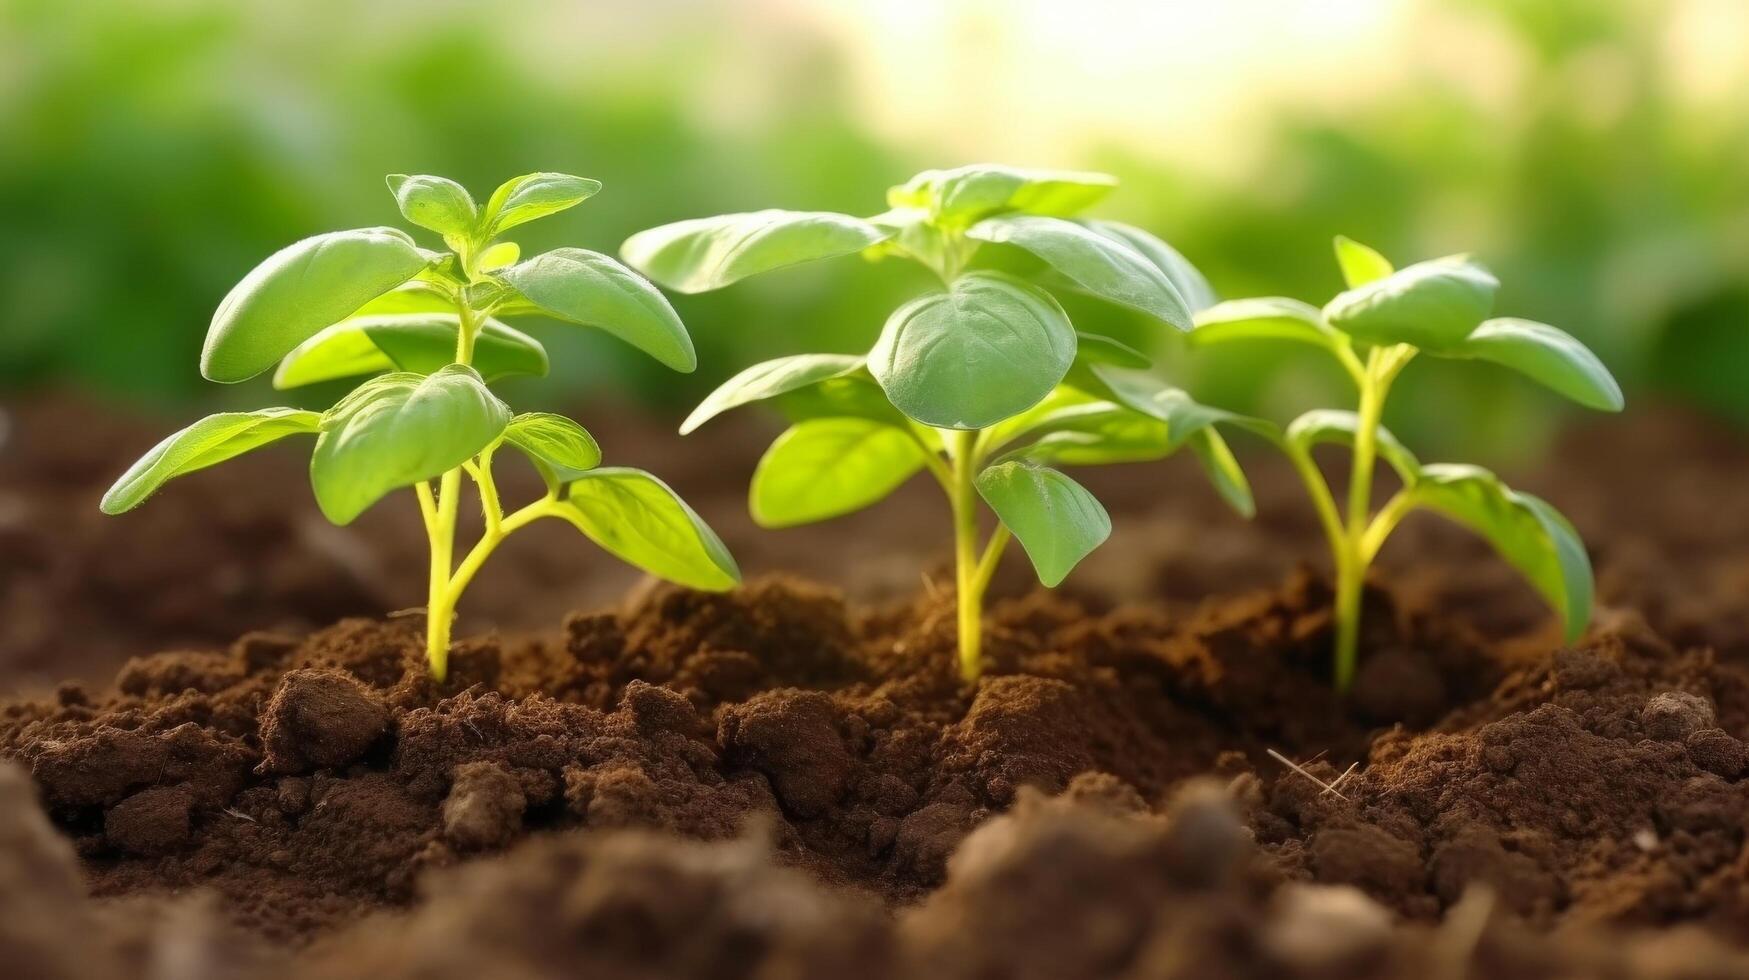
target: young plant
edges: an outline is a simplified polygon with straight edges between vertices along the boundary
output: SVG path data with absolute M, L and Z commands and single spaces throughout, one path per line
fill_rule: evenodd
M 1052 292 L 1031 281 L 973 265 L 986 248 L 1017 247 L 1043 260 L 1052 287 L 1076 289 L 1135 310 L 1180 329 L 1190 329 L 1192 311 L 1213 301 L 1206 281 L 1171 247 L 1134 227 L 1071 217 L 1108 193 L 1116 182 L 1106 175 L 975 166 L 923 173 L 888 192 L 890 210 L 867 220 L 844 214 L 771 210 L 679 222 L 636 234 L 621 248 L 624 259 L 659 283 L 680 292 L 708 291 L 781 266 L 856 252 L 915 260 L 936 273 L 942 285 L 893 311 L 868 355 L 805 354 L 769 361 L 744 370 L 707 397 L 680 428 L 687 434 L 726 409 L 771 399 L 793 422 L 760 460 L 749 491 L 752 517 L 764 527 L 783 527 L 821 520 L 869 507 L 921 470 L 935 477 L 950 501 L 955 549 L 960 669 L 968 682 L 980 676 L 981 600 L 1009 538 L 1018 538 L 1044 586 L 1055 586 L 1110 533 L 1109 517 L 1091 493 L 1055 467 L 1161 458 L 1186 445 L 1196 452 L 1229 502 L 1248 514 L 1250 488 L 1214 424 L 1236 420 L 1148 377 L 1123 371 L 1149 367 L 1149 358 L 1111 339 L 1077 332 Z M 995 513 L 996 530 L 980 545 L 980 502 Z
M 291 244 L 255 268 L 225 297 L 213 318 L 201 357 L 202 375 L 216 382 L 239 383 L 275 367 L 274 387 L 287 389 L 322 381 L 372 375 L 324 413 L 283 407 L 212 415 L 165 439 L 130 468 L 101 500 L 105 514 L 134 509 L 169 479 L 216 464 L 292 434 L 316 435 L 310 478 L 320 510 L 334 523 L 345 526 L 392 490 L 414 489 L 429 542 L 427 653 L 432 676 L 445 679 L 454 609 L 476 572 L 504 537 L 542 517 L 565 519 L 607 551 L 647 572 L 691 587 L 721 591 L 739 582 L 739 570 L 715 533 L 664 482 L 639 469 L 599 467 L 602 452 L 589 433 L 568 418 L 546 413 L 513 414 L 487 383 L 509 375 L 543 375 L 548 355 L 535 339 L 504 324 L 499 317 L 535 315 L 603 329 L 679 371 L 692 371 L 697 363 L 690 337 L 661 291 L 606 254 L 564 247 L 521 260 L 518 246 L 500 236 L 520 224 L 576 206 L 600 189 L 597 180 L 538 172 L 505 182 L 481 208 L 461 185 L 440 177 L 391 175 L 387 183 L 408 222 L 441 235 L 448 252 L 427 251 L 398 228 L 378 227 L 322 234 Z M 547 486 L 543 497 L 506 514 L 494 480 L 494 455 L 506 444 L 527 457 Z M 476 486 L 486 527 L 457 564 L 455 542 L 464 475 Z
M 1381 423 L 1382 411 L 1397 375 L 1417 355 L 1487 361 L 1510 368 L 1589 408 L 1618 412 L 1624 404 L 1620 387 L 1595 355 L 1570 335 L 1550 325 L 1514 318 L 1490 318 L 1499 281 L 1464 255 L 1435 259 L 1396 270 L 1379 252 L 1344 237 L 1335 239 L 1336 258 L 1349 288 L 1320 309 L 1283 297 L 1222 302 L 1198 314 L 1190 340 L 1195 347 L 1241 340 L 1293 341 L 1318 347 L 1336 359 L 1358 388 L 1358 411 L 1312 410 L 1290 424 L 1280 442 L 1308 487 L 1333 552 L 1336 579 L 1335 685 L 1345 692 L 1355 676 L 1363 578 L 1384 542 L 1403 517 L 1418 508 L 1433 510 L 1479 533 L 1531 583 L 1564 620 L 1568 642 L 1577 638 L 1589 620 L 1594 582 L 1586 551 L 1571 523 L 1542 499 L 1508 488 L 1492 472 L 1467 464 L 1422 464 Z M 1322 443 L 1340 443 L 1353 449 L 1346 504 L 1343 509 L 1312 459 L 1311 448 Z M 1404 487 L 1374 514 L 1371 504 L 1375 460 L 1381 457 L 1397 471 Z

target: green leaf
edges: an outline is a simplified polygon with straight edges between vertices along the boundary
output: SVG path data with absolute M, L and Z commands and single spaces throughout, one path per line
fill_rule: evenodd
M 1026 215 L 988 217 L 965 232 L 975 240 L 1014 245 L 1034 254 L 1093 295 L 1141 311 L 1182 330 L 1191 330 L 1191 311 L 1171 280 L 1160 268 L 1125 243 L 1077 223 L 1054 217 Z
M 477 207 L 471 196 L 460 184 L 439 176 L 392 174 L 385 178 L 403 216 L 412 223 L 445 236 L 465 237 L 473 231 L 477 220 Z
M 925 465 L 924 450 L 906 430 L 866 419 L 837 417 L 802 421 L 781 434 L 762 457 L 752 479 L 749 503 L 753 519 L 764 528 L 782 528 L 826 519 L 859 510 L 883 499 Z
M 346 525 L 388 492 L 439 476 L 470 459 L 502 435 L 511 417 L 509 408 L 490 391 L 473 368 L 451 364 L 428 376 L 402 372 L 387 374 L 366 381 L 324 414 L 311 468 L 312 482 L 321 511 L 335 524 Z
M 368 317 L 345 321 L 322 330 L 289 353 L 280 363 L 272 382 L 276 389 L 284 390 L 337 379 L 397 370 L 395 363 L 371 338 L 363 325 L 377 320 L 400 319 L 441 322 L 444 314 L 406 314 L 390 317 Z M 454 352 L 455 334 L 454 319 L 450 316 L 450 354 Z
M 1078 563 L 1107 538 L 1112 530 L 1108 513 L 1091 493 L 1059 470 L 1014 461 L 996 463 L 977 474 L 976 488 L 1004 525 L 1012 531 L 1031 560 L 1042 585 L 1056 587 Z
M 832 378 L 779 395 L 774 400 L 775 407 L 793 423 L 815 418 L 860 418 L 918 432 L 925 437 L 925 441 L 936 442 L 934 430 L 919 426 L 896 408 L 866 369 Z
M 979 243 L 967 241 L 957 230 L 949 231 L 931 221 L 927 210 L 916 208 L 896 208 L 871 217 L 870 222 L 890 234 L 890 238 L 871 246 L 862 253 L 866 258 L 877 259 L 895 255 L 915 260 L 942 275 L 951 275 L 946 270 L 962 268 L 979 247 Z
M 1479 467 L 1457 464 L 1433 464 L 1423 467 L 1411 493 L 1416 504 L 1436 511 L 1481 534 L 1508 562 L 1520 571 L 1563 619 L 1568 643 L 1577 639 L 1589 621 L 1593 594 L 1592 569 L 1582 541 L 1566 518 L 1540 498 L 1508 488 L 1492 473 Z
M 414 279 L 371 300 L 352 313 L 348 319 L 370 316 L 419 313 L 454 314 L 457 306 L 456 300 L 431 284 L 420 279 Z
M 1152 359 L 1140 351 L 1122 342 L 1106 336 L 1077 331 L 1077 361 L 1092 364 L 1105 364 L 1120 368 L 1138 370 L 1146 369 L 1152 366 Z
M 1041 464 L 1073 466 L 1152 461 L 1164 458 L 1177 448 L 1166 423 L 1110 402 L 1094 401 L 1062 408 L 1039 420 L 1023 437 L 1036 439 L 1031 444 L 1005 455 L 1003 460 L 1021 460 Z
M 688 434 L 721 413 L 739 406 L 775 397 L 833 379 L 860 372 L 864 369 L 865 358 L 850 355 L 804 354 L 775 359 L 749 367 L 726 381 L 705 398 L 684 421 L 679 430 L 682 435 Z
M 517 242 L 505 241 L 490 246 L 481 253 L 478 263 L 479 271 L 495 271 L 512 265 L 520 259 L 521 251 Z
M 1575 338 L 1558 328 L 1534 321 L 1512 318 L 1499 318 L 1485 321 L 1461 343 L 1437 353 L 1443 356 L 1484 360 L 1513 369 L 1576 402 L 1589 408 L 1613 412 L 1622 410 L 1625 403 L 1621 389 L 1609 371 L 1593 353 Z
M 1073 215 L 1103 198 L 1118 184 L 1115 178 L 1101 173 L 1025 169 L 989 164 L 976 164 L 948 170 L 927 170 L 888 191 L 888 206 L 927 209 L 936 221 L 946 226 L 964 228 L 989 215 L 1009 211 L 1059 216 Z
M 1286 443 L 1306 451 L 1317 445 L 1329 443 L 1353 447 L 1359 422 L 1356 412 L 1341 410 L 1314 410 L 1305 413 L 1290 423 L 1285 432 Z M 1378 455 L 1394 468 L 1406 484 L 1414 483 L 1422 467 L 1414 455 L 1387 429 L 1381 425 L 1377 428 L 1375 438 Z
M 1438 351 L 1459 343 L 1481 324 L 1491 311 L 1499 283 L 1491 273 L 1462 255 L 1413 264 L 1388 276 L 1345 291 L 1326 304 L 1323 317 L 1329 325 L 1362 342 L 1377 345 L 1408 344 L 1422 350 Z
M 1200 431 L 1191 437 L 1188 444 L 1197 457 L 1210 481 L 1221 498 L 1238 513 L 1248 519 L 1255 515 L 1254 499 L 1247 477 L 1230 447 L 1217 430 L 1210 428 Z
M 1031 437 L 1035 441 L 1002 457 L 1056 465 L 1097 465 L 1160 460 L 1187 445 L 1197 456 L 1221 497 L 1247 518 L 1255 512 L 1248 481 L 1231 450 L 1214 426 L 1228 423 L 1273 437 L 1269 424 L 1198 403 L 1183 391 L 1149 379 L 1152 391 L 1134 383 L 1125 385 L 1125 396 L 1140 407 L 1103 400 L 1084 400 L 1089 396 L 1071 391 L 1046 401 L 1057 406 L 1032 417 L 1023 429 L 1010 432 L 994 429 L 993 446 Z
M 300 343 L 318 331 L 350 315 L 370 301 L 412 278 L 428 264 L 432 255 L 419 249 L 405 233 L 392 228 L 368 228 L 313 236 L 282 249 L 253 270 L 223 299 L 210 325 L 201 359 L 201 373 L 210 380 L 227 383 L 243 381 L 267 370 Z
M 1339 234 L 1334 240 L 1334 249 L 1338 263 L 1348 287 L 1355 288 L 1390 276 L 1395 270 L 1391 263 L 1379 252 L 1365 245 Z
M 1013 442 L 1054 430 L 1061 419 L 1075 416 L 1091 404 L 1107 409 L 1115 407 L 1098 397 L 1068 384 L 1064 384 L 1053 390 L 1049 396 L 1031 408 L 991 426 L 986 432 L 984 441 L 988 451 L 993 452 Z
M 318 413 L 288 408 L 271 408 L 251 412 L 214 414 L 205 418 L 164 439 L 129 468 L 106 493 L 99 504 L 103 513 L 113 515 L 136 508 L 168 480 L 211 466 L 290 435 L 317 432 L 321 418 Z
M 696 368 L 696 356 L 692 342 L 677 313 L 656 287 L 607 255 L 581 249 L 561 248 L 538 255 L 501 271 L 502 280 L 540 311 L 562 320 L 603 329 L 651 355 L 666 366 L 688 373 Z
M 1135 417 L 1148 419 L 1158 428 L 1146 428 L 1133 421 L 1125 421 L 1118 430 L 1104 432 L 1088 446 L 1070 447 L 1074 435 L 1046 436 L 1035 449 L 1048 448 L 1063 463 L 1134 461 L 1161 458 L 1187 444 L 1196 454 L 1219 494 L 1244 517 L 1253 516 L 1255 508 L 1248 481 L 1216 425 L 1227 425 L 1248 431 L 1278 445 L 1281 434 L 1273 423 L 1199 403 L 1187 393 L 1150 375 L 1120 372 L 1102 365 L 1078 366 L 1071 373 L 1067 384 L 1106 400 Z
M 892 233 L 859 218 L 837 213 L 771 209 L 675 222 L 637 233 L 624 242 L 619 253 L 629 264 L 669 289 L 684 293 L 697 293 L 727 286 L 748 276 L 804 262 L 854 253 L 890 237 Z
M 601 189 L 601 182 L 592 179 L 557 173 L 541 172 L 524 175 L 505 182 L 492 195 L 481 218 L 482 238 L 487 240 L 508 229 L 572 207 L 591 197 Z
M 598 443 L 581 425 L 564 416 L 540 412 L 520 414 L 514 417 L 504 431 L 504 441 L 525 453 L 551 488 L 567 484 L 600 464 L 602 456 Z
M 1191 436 L 1219 424 L 1231 425 L 1251 431 L 1267 433 L 1271 426 L 1266 422 L 1198 402 L 1187 392 L 1167 385 L 1154 379 L 1148 379 L 1159 387 L 1148 396 L 1146 406 L 1139 405 L 1133 395 L 1123 403 L 1134 410 L 1147 414 L 1166 423 L 1169 436 L 1168 447 L 1174 451 L 1185 444 Z
M 628 563 L 658 577 L 690 588 L 713 591 L 727 590 L 740 582 L 740 573 L 732 557 L 714 531 L 662 481 L 642 470 L 615 467 L 590 470 L 571 482 L 558 512 L 598 545 Z
M 1171 245 L 1142 229 L 1120 222 L 1081 219 L 1080 223 L 1098 233 L 1128 246 L 1144 257 L 1167 277 L 1193 313 L 1197 313 L 1216 304 L 1219 300 L 1212 286 L 1204 275 Z
M 372 340 L 400 370 L 429 374 L 454 361 L 457 323 L 434 323 L 429 318 L 418 322 L 395 322 L 367 324 L 365 330 Z M 544 346 L 528 335 L 489 317 L 481 323 L 477 332 L 471 366 L 488 381 L 511 375 L 545 376 L 549 363 Z
M 500 276 L 490 276 L 471 283 L 461 289 L 461 298 L 470 308 L 501 316 L 550 315 L 544 309 L 528 300 L 500 277 L 511 265 L 495 270 Z
M 322 330 L 287 355 L 273 377 L 274 388 L 285 389 L 336 379 L 393 370 L 429 374 L 454 361 L 459 320 L 454 313 L 363 316 L 351 318 Z M 494 319 L 484 320 L 476 337 L 472 366 L 487 381 L 510 375 L 544 376 L 550 367 L 545 349 L 536 340 Z
M 1189 339 L 1194 347 L 1236 341 L 1269 340 L 1286 340 L 1309 344 L 1334 351 L 1346 340 L 1325 323 L 1323 316 L 1317 308 L 1297 300 L 1275 297 L 1235 300 L 1220 303 L 1197 314 Z
M 889 317 L 869 357 L 869 369 L 895 407 L 917 421 L 942 428 L 980 429 L 1027 409 L 1047 396 L 1067 372 L 1075 353 L 1075 333 L 1058 302 L 1040 288 L 997 273 L 974 272 L 957 279 L 947 291 L 925 295 L 902 306 Z
M 1196 402 L 1188 393 L 1148 374 L 1130 371 L 1122 371 L 1106 365 L 1076 365 L 1067 379 L 1068 385 L 1099 398 L 1178 427 L 1172 447 L 1176 449 L 1188 431 L 1218 423 L 1234 425 L 1273 440 L 1279 435 L 1272 423 Z

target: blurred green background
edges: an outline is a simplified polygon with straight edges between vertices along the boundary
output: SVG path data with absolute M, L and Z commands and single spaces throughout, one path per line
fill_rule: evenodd
M 1179 246 L 1227 297 L 1281 293 L 1320 303 L 1340 288 L 1328 241 L 1342 231 L 1402 261 L 1472 250 L 1503 278 L 1500 312 L 1555 322 L 1590 343 L 1626 383 L 1632 407 L 1668 398 L 1749 423 L 1749 4 L 1739 0 L 1054 0 L 749 0 L 715 4 L 310 0 L 289 4 L 199 0 L 0 0 L 0 396 L 39 386 L 72 386 L 181 417 L 208 406 L 283 401 L 255 384 L 221 390 L 199 379 L 196 353 L 214 306 L 239 276 L 281 245 L 319 231 L 399 221 L 381 177 L 391 171 L 444 173 L 485 194 L 506 176 L 555 169 L 600 178 L 607 189 L 581 208 L 527 228 L 525 251 L 570 243 L 612 252 L 631 231 L 679 218 L 771 206 L 876 213 L 886 187 L 925 167 L 980 161 L 1104 169 L 1124 182 L 1098 213 L 1142 225 Z M 888 310 L 924 284 L 905 264 L 842 260 L 752 280 L 715 295 L 675 298 L 700 347 L 701 370 L 680 379 L 604 336 L 556 325 L 536 330 L 554 352 L 555 374 L 514 392 L 527 404 L 626 398 L 672 413 L 751 361 L 788 352 L 866 349 Z M 1523 455 L 1568 414 L 1535 390 L 1482 366 L 1414 366 L 1391 421 L 1433 449 Z M 1127 316 L 1090 305 L 1074 312 L 1162 351 L 1164 370 L 1210 400 L 1280 416 L 1350 395 L 1303 351 L 1237 350 L 1190 357 Z

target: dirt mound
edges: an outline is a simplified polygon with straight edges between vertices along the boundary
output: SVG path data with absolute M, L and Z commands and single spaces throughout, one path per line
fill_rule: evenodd
M 363 583 L 420 581 L 396 512 L 344 543 L 297 514 L 237 492 L 297 476 L 274 454 L 192 478 L 142 522 L 103 520 L 90 507 L 122 451 L 103 415 L 18 425 L 0 496 L 0 660 L 36 673 L 0 677 L 53 695 L 0 705 L 0 751 L 32 777 L 0 771 L 0 958 L 31 976 L 277 976 L 383 975 L 848 977 L 1495 976 L 1740 976 L 1749 939 L 1749 633 L 1740 598 L 1749 584 L 1749 528 L 1735 504 L 1744 471 L 1740 441 L 1680 418 L 1645 416 L 1569 440 L 1562 465 L 1518 483 L 1560 502 L 1587 534 L 1600 575 L 1598 625 L 1569 649 L 1518 576 L 1437 520 L 1411 520 L 1387 549 L 1367 605 L 1361 673 L 1349 699 L 1328 689 L 1329 590 L 1294 562 L 1318 556 L 1317 528 L 1294 485 L 1258 462 L 1259 522 L 1233 523 L 1188 470 L 1113 468 L 1089 479 L 1131 530 L 1094 555 L 1064 593 L 1031 592 L 1021 559 L 1003 570 L 988 627 L 989 677 L 967 690 L 953 676 L 953 607 L 932 572 L 917 599 L 869 600 L 911 591 L 939 551 L 929 488 L 798 535 L 754 535 L 744 524 L 744 474 L 707 452 L 661 461 L 752 566 L 828 570 L 852 596 L 777 577 L 719 596 L 643 584 L 616 610 L 573 615 L 546 635 L 477 635 L 457 646 L 446 686 L 425 676 L 418 613 L 308 626 L 418 600 L 376 595 Z M 511 614 L 543 626 L 615 581 L 597 557 L 538 534 L 494 561 L 461 629 Z M 149 648 L 101 684 L 53 683 Z M 91 430 L 90 451 L 54 435 L 70 424 Z
M 1579 926 L 1551 937 L 1523 928 L 1486 887 L 1467 892 L 1437 928 L 1405 924 L 1353 887 L 1297 884 L 1271 888 L 1229 792 L 1216 782 L 1188 783 L 1159 815 L 1110 777 L 1084 776 L 1054 800 L 1024 789 L 1008 813 L 985 822 L 953 855 L 944 885 L 926 902 L 891 916 L 865 895 L 833 889 L 776 861 L 769 839 L 757 829 L 732 840 L 701 844 L 635 830 L 545 835 L 498 857 L 435 872 L 422 880 L 421 899 L 409 912 L 378 911 L 296 953 L 229 927 L 209 895 L 96 907 L 81 894 L 75 857 L 37 810 L 22 772 L 0 765 L 0 839 L 8 845 L 0 871 L 0 954 L 31 977 L 100 979 L 124 976 L 326 978 L 604 977 L 769 980 L 822 976 L 859 980 L 1015 978 L 1019 980 L 1284 977 L 1402 978 L 1431 976 L 1676 978 L 1742 976 L 1749 958 L 1699 931 L 1605 933 Z
M 1129 609 L 1096 616 L 1077 603 L 1041 593 L 994 609 L 991 645 L 997 668 L 972 691 L 953 682 L 949 609 L 942 598 L 863 613 L 816 587 L 770 579 L 723 597 L 654 588 L 617 613 L 573 616 L 561 641 L 475 639 L 458 651 L 451 683 L 439 688 L 423 672 L 419 619 L 349 620 L 300 641 L 252 634 L 223 654 L 166 654 L 129 664 L 110 693 L 65 686 L 54 700 L 10 704 L 0 716 L 0 751 L 28 766 L 55 821 L 74 840 L 95 895 L 116 896 L 210 887 L 222 894 L 230 921 L 278 938 L 307 941 L 366 911 L 412 903 L 422 873 L 494 852 L 526 836 L 581 829 L 654 829 L 706 841 L 734 840 L 750 822 L 765 826 L 782 861 L 900 906 L 937 892 L 965 838 L 1029 790 L 1058 795 L 1095 778 L 1106 796 L 1151 813 L 1187 778 L 1212 772 L 1234 783 L 1272 875 L 1359 888 L 1405 918 L 1434 921 L 1479 881 L 1530 924 L 1701 922 L 1733 937 L 1749 936 L 1743 894 L 1744 765 L 1749 689 L 1742 669 L 1700 651 L 1680 653 L 1626 622 L 1552 658 L 1467 645 L 1375 597 L 1368 629 L 1373 675 L 1419 680 L 1343 705 L 1324 683 L 1328 593 L 1303 575 L 1272 591 L 1209 606 L 1188 619 Z M 1284 767 L 1267 752 L 1306 762 L 1306 775 Z
M 1741 779 L 1746 749 L 1735 733 L 1749 731 L 1744 668 L 1701 651 L 1678 653 L 1641 628 L 1601 634 L 1583 649 L 1566 651 L 1511 673 L 1491 700 L 1457 712 L 1434 732 L 1389 732 L 1374 743 L 1366 767 L 1335 796 L 1306 780 L 1277 780 L 1253 817 L 1261 840 L 1296 875 L 1355 885 L 1404 913 L 1430 918 L 1451 905 L 1471 883 L 1490 884 L 1514 911 L 1541 925 L 1590 921 L 1651 925 L 1701 920 L 1739 938 L 1749 936 L 1749 891 L 1745 891 L 1745 832 L 1749 825 L 1749 793 Z

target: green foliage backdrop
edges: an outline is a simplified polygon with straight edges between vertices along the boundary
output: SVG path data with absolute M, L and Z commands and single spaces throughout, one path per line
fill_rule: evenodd
M 844 47 L 799 31 L 769 60 L 722 40 L 806 3 L 676 4 L 661 17 L 607 16 L 615 5 L 304 2 L 285 4 L 0 0 L 0 391 L 61 382 L 180 411 L 184 400 L 240 404 L 259 394 L 205 386 L 194 366 L 211 310 L 239 275 L 277 248 L 314 231 L 388 223 L 396 214 L 381 177 L 390 172 L 445 173 L 480 191 L 513 174 L 550 169 L 590 175 L 606 185 L 590 207 L 527 236 L 528 253 L 569 242 L 612 253 L 630 232 L 676 219 L 772 206 L 875 214 L 884 203 L 868 193 L 925 167 L 968 163 L 967 148 L 885 136 L 853 91 Z M 1070 149 L 1056 159 L 1004 159 L 1018 165 L 1090 167 L 1120 175 L 1124 190 L 1099 212 L 1162 235 L 1205 271 L 1223 295 L 1291 295 L 1320 303 L 1338 289 L 1327 242 L 1342 231 L 1408 260 L 1472 248 L 1509 283 L 1500 307 L 1564 327 L 1593 347 L 1627 385 L 1630 407 L 1664 394 L 1749 422 L 1749 95 L 1695 102 L 1671 88 L 1680 58 L 1666 5 L 1635 0 L 1432 0 L 1404 5 L 1474 22 L 1512 44 L 1516 68 L 1487 101 L 1431 76 L 1324 105 L 1260 114 L 1247 158 L 1187 166 L 1136 141 Z M 866 350 L 888 311 L 924 287 L 925 275 L 903 263 L 822 264 L 674 302 L 697 340 L 701 369 L 683 381 L 611 340 L 577 333 L 553 350 L 555 370 L 523 395 L 558 408 L 603 385 L 673 412 L 749 363 L 798 351 Z M 1431 448 L 1502 450 L 1554 425 L 1553 401 L 1500 373 L 1417 367 L 1402 388 L 1393 427 Z M 1338 389 L 1339 379 L 1308 359 L 1236 349 L 1208 355 L 1163 351 L 1168 370 L 1204 400 L 1280 416 Z M 1139 319 L 1092 303 L 1074 319 L 1117 337 L 1141 337 Z M 777 93 L 747 108 L 722 92 L 727 79 Z M 1460 427 L 1440 423 L 1461 399 L 1475 415 Z M 307 403 L 321 408 L 338 394 L 315 385 Z

